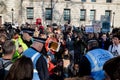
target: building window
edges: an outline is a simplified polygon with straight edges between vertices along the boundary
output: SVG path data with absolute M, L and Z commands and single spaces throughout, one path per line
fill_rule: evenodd
M 111 0 L 106 0 L 107 3 L 111 3 L 113 1 Z
M 86 0 L 81 0 L 81 2 L 86 2 Z
M 105 16 L 109 16 L 109 20 L 111 20 L 111 10 L 105 10 Z
M 46 8 L 45 19 L 48 20 L 52 20 L 52 9 L 50 8 Z
M 90 10 L 90 20 L 95 20 L 95 16 L 96 12 L 95 10 Z
M 86 10 L 85 9 L 81 9 L 80 12 L 80 21 L 85 21 L 86 15 Z
M 111 10 L 105 10 L 105 15 L 107 16 L 111 16 Z
M 70 20 L 70 9 L 64 9 L 64 20 L 66 21 Z
M 91 2 L 96 2 L 96 0 L 91 0 Z
M 27 19 L 33 19 L 34 17 L 34 11 L 33 7 L 27 7 Z

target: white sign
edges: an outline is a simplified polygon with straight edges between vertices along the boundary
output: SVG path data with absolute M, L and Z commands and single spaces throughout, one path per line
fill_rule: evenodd
M 92 24 L 94 29 L 94 33 L 100 33 L 101 31 L 101 27 L 102 29 L 101 25 L 101 21 L 93 21 Z

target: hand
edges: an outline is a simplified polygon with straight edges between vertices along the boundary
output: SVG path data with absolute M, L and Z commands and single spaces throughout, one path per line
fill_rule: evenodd
M 21 54 L 23 51 L 23 47 L 21 46 L 18 47 L 18 52 Z

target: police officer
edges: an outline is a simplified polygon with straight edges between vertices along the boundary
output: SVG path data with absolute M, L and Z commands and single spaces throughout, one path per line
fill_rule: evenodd
M 80 66 L 80 70 L 79 68 L 80 72 L 79 72 L 81 77 L 88 76 L 88 75 L 91 76 L 96 80 L 103 80 L 105 78 L 103 69 L 102 69 L 105 62 L 110 59 L 114 57 L 113 56 L 109 51 L 102 49 L 98 47 L 98 42 L 95 40 L 89 40 L 87 44 L 88 44 L 87 47 L 88 47 L 88 51 L 82 58 L 79 64 Z
M 34 71 L 33 80 L 49 80 L 48 77 L 49 79 L 47 64 L 47 62 L 43 55 L 40 53 L 42 50 L 44 45 L 45 39 L 35 37 L 33 43 L 30 48 L 28 48 L 24 53 L 23 51 L 23 55 L 24 55 L 31 58 L 34 66 Z
M 35 30 L 31 28 L 23 28 L 22 31 L 22 38 L 24 42 L 24 44 L 25 42 L 27 46 L 30 47 L 33 42 L 33 35 Z

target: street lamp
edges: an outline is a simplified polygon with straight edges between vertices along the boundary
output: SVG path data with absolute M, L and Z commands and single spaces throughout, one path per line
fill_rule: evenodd
M 13 8 L 11 9 L 12 15 L 12 26 L 14 23 L 14 18 L 13 17 L 14 9 Z
M 114 28 L 114 20 L 115 12 L 113 12 L 113 17 L 112 24 L 112 28 Z

